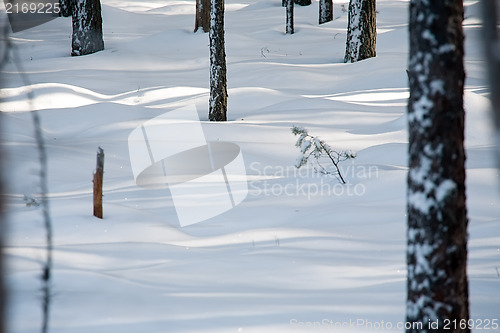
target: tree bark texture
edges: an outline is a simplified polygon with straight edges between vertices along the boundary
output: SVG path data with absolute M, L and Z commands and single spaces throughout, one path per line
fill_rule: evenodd
M 210 23 L 210 0 L 196 0 L 196 8 L 195 25 L 194 32 L 197 32 L 200 27 L 202 28 L 203 32 L 207 33 L 208 31 L 209 33 Z
M 61 12 L 63 16 L 72 16 L 72 25 L 73 29 L 72 38 L 72 49 L 71 56 L 77 56 L 91 54 L 100 51 L 104 49 L 104 45 L 102 29 L 102 21 L 100 0 L 60 0 Z
M 209 37 L 210 41 L 210 89 L 209 112 L 209 121 L 227 121 L 227 89 L 226 66 L 226 60 L 224 34 L 224 0 L 211 0 L 210 25 Z
M 443 328 L 446 321 L 465 321 L 469 319 L 468 285 L 466 269 L 467 259 L 467 223 L 465 180 L 464 124 L 463 93 L 465 76 L 463 61 L 463 0 L 444 0 L 438 1 L 410 0 L 410 52 L 408 73 L 410 89 L 408 109 L 409 141 L 408 206 L 407 263 L 408 268 L 406 322 L 423 323 L 423 329 L 407 329 L 406 333 L 427 332 L 470 332 L 468 328 L 460 329 L 459 325 L 450 325 L 451 329 Z M 439 329 L 429 329 L 428 322 L 439 322 Z
M 286 5 L 286 34 L 294 34 L 294 2 L 291 0 L 287 0 Z
M 295 4 L 302 6 L 306 6 L 311 5 L 312 1 L 310 0 L 294 0 Z
M 59 0 L 60 12 L 60 16 L 66 17 L 70 17 L 72 12 L 72 10 L 71 8 L 73 0 Z
M 348 19 L 348 26 L 346 46 L 346 50 L 344 60 L 345 63 L 350 62 L 355 62 L 377 56 L 376 55 L 376 0 L 350 0 L 349 4 Z
M 320 0 L 319 3 L 319 24 L 321 24 L 329 22 L 333 20 L 333 4 L 332 0 Z
M 311 0 L 294 0 L 294 3 L 298 5 L 305 6 L 311 5 Z M 287 5 L 287 0 L 282 0 L 282 7 L 286 7 Z

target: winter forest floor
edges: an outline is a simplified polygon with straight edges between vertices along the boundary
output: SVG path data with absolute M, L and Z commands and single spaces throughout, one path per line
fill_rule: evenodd
M 408 35 L 408 1 L 377 0 L 377 57 L 354 64 L 343 64 L 347 21 L 346 2 L 334 1 L 334 21 L 318 26 L 318 3 L 295 9 L 296 34 L 284 35 L 285 15 L 280 0 L 243 0 L 226 2 L 226 45 L 228 69 L 228 123 L 208 123 L 208 34 L 194 33 L 194 0 L 159 1 L 102 0 L 105 50 L 89 56 L 70 57 L 71 21 L 64 17 L 10 36 L 31 86 L 24 83 L 13 61 L 4 69 L 2 99 L 4 147 L 8 155 L 9 184 L 7 248 L 9 303 L 9 333 L 38 332 L 41 320 L 40 277 L 44 257 L 45 235 L 40 207 L 27 205 L 23 197 L 37 199 L 39 164 L 30 109 L 39 110 L 48 156 L 49 199 L 54 231 L 54 264 L 50 332 L 55 333 L 273 332 L 329 331 L 346 332 L 399 332 L 405 317 L 406 279 L 406 217 L 407 131 L 406 126 Z M 235 142 L 242 150 L 248 183 L 248 195 L 242 203 L 215 218 L 181 228 L 169 190 L 138 188 L 133 178 L 127 136 L 144 122 L 174 109 L 196 106 L 206 140 Z M 494 162 L 484 65 L 481 55 L 479 1 L 465 1 L 466 65 L 467 77 L 465 93 L 467 168 L 467 198 L 469 222 L 469 267 L 471 317 L 475 320 L 500 320 L 500 211 L 499 174 Z M 355 151 L 358 157 L 342 165 L 348 184 L 341 186 L 336 179 L 293 167 L 298 153 L 290 127 L 301 125 L 337 149 Z M 92 218 L 92 174 L 99 145 L 105 152 L 104 197 L 104 220 Z M 35 97 L 30 104 L 27 93 L 31 88 Z

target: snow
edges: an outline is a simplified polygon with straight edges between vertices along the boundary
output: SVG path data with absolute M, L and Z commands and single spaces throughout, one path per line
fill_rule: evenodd
M 443 201 L 450 193 L 451 192 L 455 190 L 457 186 L 455 182 L 449 179 L 447 179 L 440 183 L 437 187 L 435 191 L 436 191 L 436 200 L 439 202 L 443 202 Z
M 441 94 L 439 95 L 445 94 L 445 84 L 443 80 L 436 79 L 430 82 L 431 95 L 437 94 Z
M 428 30 L 424 30 L 422 34 L 422 38 L 428 40 L 430 44 L 430 45 L 434 46 L 437 45 L 437 41 L 434 35 Z
M 50 208 L 54 227 L 54 266 L 50 333 L 107 332 L 194 333 L 207 332 L 309 332 L 313 331 L 366 332 L 403 331 L 406 305 L 406 267 L 407 87 L 407 25 L 408 1 L 377 0 L 378 20 L 377 57 L 344 65 L 347 13 L 340 8 L 348 3 L 335 1 L 334 21 L 318 25 L 318 2 L 307 7 L 295 6 L 295 35 L 284 35 L 285 13 L 280 0 L 241 0 L 226 5 L 225 20 L 228 86 L 228 123 L 208 122 L 209 55 L 208 34 L 193 33 L 195 0 L 102 0 L 105 50 L 92 55 L 71 58 L 71 19 L 61 18 L 13 35 L 19 58 L 31 82 L 24 84 L 12 61 L 4 68 L 1 111 L 9 182 L 7 249 L 9 291 L 9 333 L 39 332 L 41 275 L 45 240 L 41 207 L 27 206 L 22 197 L 39 199 L 38 158 L 26 92 L 33 90 L 33 106 L 39 113 L 47 146 Z M 248 195 L 238 206 L 208 220 L 181 228 L 169 189 L 143 189 L 135 183 L 127 138 L 137 127 L 169 111 L 195 106 L 207 141 L 235 142 L 241 149 L 248 179 Z M 499 175 L 495 160 L 484 64 L 480 51 L 480 31 L 476 25 L 466 25 L 466 93 L 467 203 L 469 222 L 469 265 L 471 319 L 498 319 L 500 252 L 500 212 Z M 301 126 L 336 149 L 356 151 L 357 157 L 340 164 L 348 184 L 340 185 L 335 177 L 321 176 L 309 168 L 297 170 L 294 165 L 298 151 L 290 127 Z M 99 145 L 104 149 L 104 220 L 92 217 L 92 174 Z M 478 1 L 466 1 L 467 18 L 473 22 L 478 18 Z M 446 195 L 454 185 L 445 181 L 436 190 L 436 196 Z

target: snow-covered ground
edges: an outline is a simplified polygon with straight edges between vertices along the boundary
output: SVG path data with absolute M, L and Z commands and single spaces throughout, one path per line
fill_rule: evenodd
M 36 198 L 38 191 L 38 158 L 29 109 L 39 110 L 48 153 L 50 206 L 54 230 L 54 264 L 51 333 L 104 332 L 182 332 L 298 332 L 302 331 L 375 332 L 402 331 L 405 314 L 406 282 L 406 227 L 405 204 L 407 161 L 406 103 L 408 95 L 406 70 L 408 1 L 378 0 L 377 57 L 354 64 L 342 64 L 345 46 L 347 2 L 335 1 L 335 21 L 318 26 L 318 4 L 295 8 L 296 35 L 284 35 L 285 14 L 280 0 L 231 0 L 226 3 L 226 44 L 228 68 L 229 107 L 227 123 L 208 123 L 208 34 L 193 33 L 195 0 L 160 1 L 102 0 L 105 50 L 90 56 L 70 57 L 71 20 L 63 17 L 11 36 L 31 87 L 26 86 L 12 60 L 2 74 L 3 136 L 7 153 L 10 185 L 7 257 L 10 295 L 9 326 L 12 333 L 38 332 L 40 324 L 41 268 L 45 254 L 43 220 L 40 208 L 26 205 L 23 196 Z M 249 193 L 241 204 L 221 215 L 187 227 L 180 226 L 169 190 L 143 189 L 134 183 L 128 147 L 128 135 L 140 124 L 165 112 L 196 105 L 207 140 L 233 142 L 240 146 L 246 167 Z M 484 63 L 481 57 L 479 2 L 467 0 L 466 5 L 466 96 L 467 199 L 469 219 L 469 267 L 471 318 L 479 320 L 500 320 L 500 205 L 498 169 L 494 165 Z M 319 176 L 306 168 L 299 173 L 293 166 L 298 153 L 290 127 L 301 125 L 339 150 L 349 149 L 357 153 L 357 158 L 342 165 L 348 184 L 340 186 L 335 178 Z M 105 151 L 104 220 L 92 218 L 92 174 L 99 145 Z M 31 89 L 35 95 L 30 104 L 26 94 Z

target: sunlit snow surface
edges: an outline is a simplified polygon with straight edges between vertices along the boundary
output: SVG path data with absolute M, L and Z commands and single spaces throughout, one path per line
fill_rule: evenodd
M 37 197 L 39 181 L 36 146 L 29 109 L 40 110 L 49 161 L 49 197 L 54 230 L 54 261 L 51 333 L 202 332 L 397 332 L 405 317 L 406 279 L 406 221 L 407 133 L 406 126 L 407 72 L 407 23 L 408 1 L 377 1 L 377 58 L 351 64 L 342 63 L 345 49 L 347 2 L 335 2 L 335 21 L 318 26 L 318 3 L 295 9 L 296 34 L 284 35 L 285 13 L 279 0 L 227 2 L 226 29 L 229 106 L 227 123 L 208 123 L 209 35 L 193 32 L 195 0 L 176 1 L 102 0 L 105 50 L 85 57 L 70 57 L 71 21 L 65 17 L 13 35 L 17 56 L 31 82 L 24 83 L 12 61 L 4 68 L 2 98 L 4 148 L 8 155 L 9 184 L 8 277 L 10 294 L 9 333 L 38 332 L 41 318 L 40 275 L 44 254 L 44 232 L 40 208 L 27 206 L 22 196 Z M 241 148 L 247 172 L 249 195 L 239 206 L 207 221 L 180 228 L 169 190 L 149 190 L 135 186 L 126 139 L 137 126 L 165 112 L 196 105 L 206 140 L 234 142 Z M 500 279 L 500 204 L 498 171 L 493 160 L 492 135 L 480 41 L 479 2 L 466 0 L 466 127 L 470 294 L 472 319 L 499 319 Z M 303 126 L 334 148 L 357 152 L 357 159 L 343 163 L 343 171 L 348 184 L 342 186 L 333 178 L 320 176 L 310 169 L 293 168 L 298 152 L 290 127 Z M 105 151 L 104 220 L 92 218 L 92 174 L 99 145 Z M 26 96 L 30 88 L 34 95 L 31 105 Z

